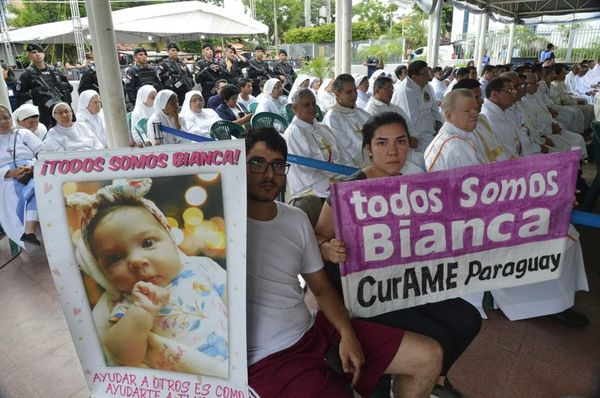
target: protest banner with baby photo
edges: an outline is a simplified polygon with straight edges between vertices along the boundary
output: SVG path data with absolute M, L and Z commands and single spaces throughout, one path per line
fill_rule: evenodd
M 423 174 L 337 183 L 331 187 L 336 237 L 345 242 L 348 258 L 340 267 L 346 305 L 354 317 L 368 317 L 394 310 L 447 299 L 471 293 L 534 283 L 558 278 L 565 262 L 565 250 L 574 242 L 568 233 L 574 197 L 579 158 L 579 150 L 565 152 Z
M 44 153 L 37 163 L 35 180 L 40 219 L 49 263 L 59 297 L 92 397 L 148 397 L 161 398 L 248 397 L 245 329 L 245 234 L 246 230 L 245 159 L 243 142 L 225 141 L 210 143 L 90 152 Z

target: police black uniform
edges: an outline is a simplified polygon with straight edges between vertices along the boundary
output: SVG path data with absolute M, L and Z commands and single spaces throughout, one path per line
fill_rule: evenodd
M 179 60 L 174 60 L 170 58 L 166 58 L 157 68 L 157 75 L 162 85 L 162 88 L 171 90 L 177 93 L 179 105 L 182 105 L 185 97 L 185 94 L 193 88 L 194 82 L 192 75 L 186 66 Z M 179 52 L 179 50 L 175 43 L 169 43 L 167 49 L 176 48 Z
M 132 110 L 135 104 L 137 93 L 140 87 L 148 84 L 153 86 L 158 91 L 162 88 L 161 83 L 157 75 L 157 69 L 149 65 L 143 67 L 139 65 L 134 65 L 126 69 L 124 80 L 128 110 Z M 134 56 L 142 52 L 147 54 L 145 49 L 140 47 L 134 50 Z
M 202 58 L 196 62 L 196 70 L 195 81 L 201 85 L 202 89 L 202 96 L 207 100 L 212 94 L 216 81 L 223 78 L 223 72 L 219 63 L 216 59 L 207 60 L 206 58 Z
M 43 69 L 36 68 L 32 62 L 24 71 L 20 76 L 16 87 L 18 106 L 30 100 L 39 108 L 40 116 L 40 122 L 50 128 L 52 119 L 51 112 L 52 106 L 59 102 L 64 102 L 70 105 L 72 100 L 71 95 L 73 88 L 66 76 L 52 66 L 45 64 Z M 43 48 L 36 44 L 28 44 L 26 50 L 28 53 L 35 50 L 42 53 L 44 52 Z
M 296 79 L 297 75 L 289 61 L 284 62 L 280 61 L 273 62 L 273 71 L 277 78 L 278 77 L 284 75 L 287 81 L 282 82 L 283 89 L 289 93 L 293 84 Z M 280 54 L 285 54 L 287 57 L 287 52 L 284 50 L 280 50 Z
M 230 63 L 230 68 L 228 68 L 228 61 L 226 55 L 221 61 L 221 67 L 223 79 L 227 80 L 229 84 L 233 84 L 238 85 L 239 79 L 244 77 L 243 72 L 243 68 L 248 68 L 249 64 L 247 60 L 242 61 L 237 55 Z M 235 53 L 236 51 L 233 47 L 229 46 L 227 47 Z
M 78 88 L 78 92 L 80 95 L 83 91 L 90 90 L 94 90 L 99 93 L 99 87 L 96 68 L 94 64 L 90 64 L 82 73 Z
M 260 92 L 259 84 L 261 80 L 267 80 L 272 77 L 274 77 L 273 71 L 268 63 L 264 60 L 260 61 L 256 58 L 252 58 L 249 62 L 249 65 L 247 69 L 249 79 L 252 79 L 253 83 L 253 96 L 259 96 Z M 260 50 L 264 51 L 264 48 L 258 46 L 254 51 Z

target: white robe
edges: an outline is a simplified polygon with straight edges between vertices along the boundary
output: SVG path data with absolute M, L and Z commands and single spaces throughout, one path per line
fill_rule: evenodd
M 543 104 L 552 109 L 558 113 L 557 119 L 566 126 L 567 130 L 574 131 L 578 133 L 583 133 L 584 129 L 584 117 L 583 113 L 580 109 L 573 107 L 560 105 L 554 101 L 550 94 L 550 90 L 546 81 L 542 80 L 538 82 L 538 90 L 536 94 Z
M 445 92 L 447 88 L 446 83 L 445 85 L 444 80 L 440 80 L 436 78 L 433 78 L 430 83 L 434 91 L 435 100 L 441 103 L 446 93 Z
M 411 134 L 419 140 L 419 149 L 423 151 L 433 139 L 435 132 L 435 124 L 436 120 L 441 120 L 439 113 L 434 107 L 437 108 L 434 97 L 429 91 L 422 88 L 411 79 L 407 77 L 399 84 L 397 91 L 395 89 L 391 102 L 404 110 L 414 128 Z
M 520 100 L 524 112 L 540 132 L 545 136 L 552 140 L 557 150 L 564 151 L 569 150 L 574 147 L 581 147 L 581 158 L 585 160 L 588 156 L 584 138 L 579 134 L 568 131 L 559 123 L 561 129 L 561 133 L 553 133 L 552 126 L 555 123 L 550 113 L 547 109 L 540 101 L 538 95 L 527 94 Z
M 269 95 L 265 94 L 258 102 L 258 104 L 255 113 L 266 112 L 274 113 L 287 119 L 286 116 L 285 106 L 285 102 L 279 98 L 275 99 Z
M 462 130 L 449 122 L 445 122 L 441 129 L 427 148 L 425 152 L 425 158 L 426 170 L 429 172 L 473 165 L 487 163 L 487 159 L 484 151 L 475 133 Z
M 362 109 L 358 108 L 346 108 L 337 103 L 324 115 L 323 124 L 327 125 L 333 132 L 338 143 L 338 147 L 344 159 L 350 159 L 354 167 L 362 168 L 370 163 L 368 157 L 364 155 L 362 148 L 362 128 L 371 115 Z
M 365 92 L 363 92 L 359 90 L 357 90 L 357 94 L 356 107 L 363 109 L 365 109 L 365 108 L 371 97 L 370 95 Z
M 11 240 L 23 247 L 25 247 L 20 238 L 24 232 L 24 223 L 21 222 L 16 212 L 17 205 L 19 198 L 15 189 L 17 183 L 13 178 L 5 179 L 4 177 L 7 172 L 15 168 L 13 161 L 13 149 L 14 151 L 14 159 L 18 165 L 33 165 L 36 160 L 36 156 L 42 146 L 42 142 L 37 136 L 27 129 L 19 128 L 12 131 L 6 134 L 0 134 L 0 176 L 0 192 L 1 196 L 0 217 L 0 223 Z M 24 221 L 34 221 L 38 220 L 37 211 L 29 210 L 23 215 Z
M 563 311 L 573 306 L 575 292 L 579 290 L 589 290 L 588 286 L 579 239 L 570 240 L 565 253 L 564 269 L 558 279 L 521 286 L 493 290 L 491 292 L 497 305 L 511 321 L 553 314 Z M 467 142 L 471 140 L 472 136 L 447 122 L 442 128 L 431 147 L 431 153 L 426 153 L 426 161 L 429 169 L 431 159 L 438 159 L 433 166 L 431 171 L 447 169 L 463 166 L 487 163 L 485 160 L 476 162 L 484 158 L 479 156 Z M 461 297 L 477 307 L 483 318 L 487 318 L 482 306 L 483 292 L 465 295 Z M 577 231 L 571 226 L 569 232 L 570 236 L 578 238 Z M 464 138 L 462 139 L 447 140 L 453 136 Z M 441 145 L 445 139 L 447 145 Z
M 500 161 L 509 159 L 509 156 L 505 153 L 502 145 L 499 141 L 496 135 L 492 130 L 489 122 L 483 114 L 479 114 L 477 126 L 473 132 L 477 136 L 488 162 Z
M 97 150 L 104 149 L 104 145 L 85 123 L 79 122 L 73 122 L 72 127 L 64 127 L 57 125 L 51 128 L 46 135 L 41 150 L 42 152 L 79 151 Z
M 497 139 L 502 144 L 504 151 L 508 158 L 516 158 L 520 156 L 521 152 L 520 141 L 518 131 L 518 126 L 513 117 L 509 115 L 488 99 L 486 99 L 482 107 L 481 114 L 484 115 Z
M 594 118 L 593 110 L 593 106 L 588 104 L 578 105 L 576 99 L 571 96 L 568 92 L 567 88 L 564 82 L 555 80 L 552 84 L 549 91 L 551 96 L 555 102 L 562 105 L 575 106 L 583 112 L 584 116 L 584 129 L 590 128 L 591 122 Z
M 334 134 L 327 126 L 314 120 L 312 124 L 307 123 L 295 117 L 285 131 L 283 135 L 287 143 L 289 153 L 330 163 L 334 163 L 352 166 L 352 161 L 343 158 Z M 292 198 L 310 194 L 325 198 L 329 196 L 329 180 L 338 176 L 337 174 L 314 168 L 292 164 L 287 175 L 287 185 Z

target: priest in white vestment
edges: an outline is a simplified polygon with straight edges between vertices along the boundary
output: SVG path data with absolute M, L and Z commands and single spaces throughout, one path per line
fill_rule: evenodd
M 567 130 L 576 132 L 582 134 L 585 130 L 584 125 L 585 119 L 582 111 L 575 107 L 561 105 L 555 102 L 550 93 L 551 82 L 556 78 L 552 67 L 545 67 L 537 72 L 539 82 L 537 95 L 544 105 L 545 104 L 550 112 L 553 113 L 553 117 L 555 118 L 566 126 Z
M 337 76 L 333 83 L 333 91 L 335 95 L 336 102 L 325 115 L 323 122 L 326 125 L 334 132 L 338 147 L 344 159 L 350 159 L 354 167 L 361 168 L 369 163 L 369 158 L 363 153 L 362 144 L 362 128 L 371 115 L 364 110 L 356 107 L 357 92 L 354 78 L 348 74 L 342 74 Z
M 585 100 L 575 98 L 569 93 L 564 81 L 566 74 L 566 70 L 564 65 L 556 65 L 555 68 L 556 79 L 552 83 L 550 90 L 550 94 L 554 101 L 562 105 L 575 106 L 584 112 L 584 129 L 590 129 L 591 121 L 594 120 L 593 106 L 586 103 Z
M 325 125 L 316 120 L 316 98 L 310 89 L 297 90 L 292 98 L 292 105 L 295 115 L 284 133 L 289 153 L 326 162 L 352 166 L 352 160 L 343 158 L 334 133 Z M 335 173 L 292 163 L 286 179 L 288 189 L 292 199 L 307 195 L 314 195 L 320 198 L 327 198 L 329 194 L 329 183 L 332 178 L 339 176 Z
M 486 117 L 480 113 L 484 102 L 482 95 L 482 91 L 480 82 L 474 79 L 463 79 L 454 86 L 453 90 L 462 89 L 467 89 L 472 92 L 477 102 L 479 115 L 477 124 L 473 132 L 476 136 L 486 158 L 488 162 L 491 162 L 509 159 L 509 156 L 507 156 L 502 145 L 499 141 L 492 129 L 490 124 Z
M 507 111 L 516 101 L 516 91 L 510 79 L 499 77 L 490 81 L 486 88 L 486 97 L 481 112 L 489 123 L 492 131 L 496 136 L 503 147 L 504 152 L 508 158 L 516 158 L 521 156 L 522 150 L 518 131 L 519 127 L 514 119 Z

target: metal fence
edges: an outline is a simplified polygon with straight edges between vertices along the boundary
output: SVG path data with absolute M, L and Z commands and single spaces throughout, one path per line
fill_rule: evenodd
M 537 60 L 541 51 L 545 49 L 548 43 L 553 43 L 556 48 L 554 52 L 559 62 L 573 62 L 585 59 L 600 59 L 600 28 L 579 28 L 570 30 L 561 28 L 546 32 L 520 28 L 515 34 L 512 57 L 516 60 Z M 334 57 L 335 49 L 334 43 L 301 43 L 299 44 L 283 44 L 282 47 L 286 49 L 291 58 L 296 60 L 296 64 L 301 67 L 303 60 L 319 57 Z M 501 64 L 505 62 L 509 38 L 508 30 L 488 32 L 484 46 L 492 64 Z M 451 63 L 457 65 L 466 64 L 467 60 L 474 59 L 475 45 L 475 34 L 462 34 L 453 43 L 457 59 Z M 361 56 L 361 50 L 375 43 L 386 44 L 385 40 L 370 40 L 366 41 L 351 41 L 352 65 L 359 65 L 366 61 Z M 386 63 L 393 64 L 404 63 L 408 61 L 408 54 L 403 55 L 399 52 L 389 54 Z M 572 45 L 572 53 L 566 54 L 570 41 Z M 450 64 L 445 60 L 441 60 L 441 65 Z M 403 38 L 393 39 L 401 43 Z
M 537 60 L 540 54 L 546 47 L 548 43 L 553 43 L 556 48 L 554 52 L 558 62 L 573 62 L 584 59 L 600 59 L 600 29 L 586 28 L 580 28 L 571 30 L 560 28 L 545 32 L 541 31 L 537 32 L 533 29 L 519 29 L 515 32 L 512 59 L 529 60 Z M 484 46 L 492 64 L 499 64 L 505 62 L 509 38 L 509 31 L 489 31 Z M 459 37 L 455 43 L 460 43 L 465 49 L 465 58 L 473 58 L 475 35 L 470 34 Z M 572 45 L 572 51 L 568 54 L 569 41 Z

